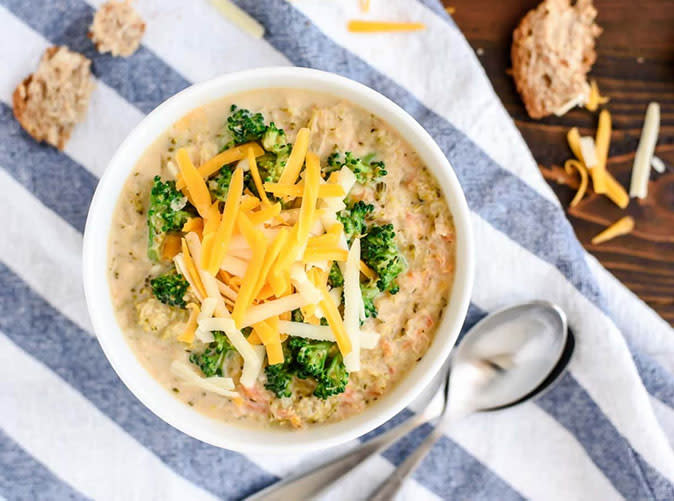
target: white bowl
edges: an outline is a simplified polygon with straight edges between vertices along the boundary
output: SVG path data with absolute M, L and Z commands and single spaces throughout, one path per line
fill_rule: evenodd
M 248 453 L 291 453 L 313 451 L 340 444 L 369 432 L 405 408 L 429 383 L 448 356 L 455 342 L 467 311 L 473 280 L 474 258 L 469 212 L 462 190 L 451 166 L 430 135 L 406 112 L 390 100 L 364 85 L 337 75 L 310 69 L 286 67 L 282 68 L 266 68 L 230 74 L 187 88 L 164 102 L 138 124 L 117 150 L 98 185 L 90 207 L 84 236 L 83 253 L 83 277 L 88 310 L 98 339 L 109 361 L 121 379 L 136 397 L 161 419 L 187 434 L 212 445 Z M 111 300 L 107 276 L 108 241 L 113 212 L 124 183 L 138 160 L 149 145 L 172 124 L 193 109 L 228 95 L 261 88 L 296 88 L 326 93 L 346 99 L 378 116 L 399 132 L 411 145 L 437 180 L 448 202 L 456 227 L 456 272 L 449 303 L 439 324 L 432 344 L 423 358 L 398 385 L 360 414 L 340 422 L 314 426 L 299 431 L 280 429 L 253 429 L 214 420 L 201 414 L 175 398 L 146 371 L 133 353 L 117 323 Z

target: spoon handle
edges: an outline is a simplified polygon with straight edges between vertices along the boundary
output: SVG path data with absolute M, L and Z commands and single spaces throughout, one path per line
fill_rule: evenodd
M 393 501 L 403 484 L 406 478 L 412 474 L 435 443 L 442 435 L 442 431 L 436 426 L 416 450 L 411 453 L 394 471 L 390 477 L 382 484 L 381 484 L 369 499 L 369 501 Z
M 332 484 L 346 475 L 369 458 L 387 448 L 415 428 L 428 421 L 428 417 L 421 414 L 417 414 L 375 438 L 361 445 L 352 451 L 328 463 L 318 467 L 306 473 L 278 482 L 263 490 L 246 498 L 244 501 L 286 501 L 290 499 L 309 499 L 316 495 L 329 489 Z

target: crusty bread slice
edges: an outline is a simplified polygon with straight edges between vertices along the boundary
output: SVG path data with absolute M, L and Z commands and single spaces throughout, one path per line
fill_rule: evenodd
M 595 38 L 601 34 L 601 28 L 594 22 L 597 12 L 590 0 L 545 0 L 535 9 L 528 12 L 514 31 L 511 53 L 513 68 L 513 76 L 528 113 L 533 118 L 540 118 L 555 113 L 561 114 L 569 104 L 576 100 L 580 102 L 590 94 L 586 76 L 596 59 Z
M 47 49 L 43 55 L 36 71 L 19 84 L 13 94 L 13 109 L 14 115 L 23 128 L 37 141 L 44 141 L 62 150 L 70 136 L 75 124 L 82 120 L 87 110 L 91 93 L 95 85 L 90 70 L 91 61 L 86 57 L 63 46 L 55 46 Z
M 145 23 L 137 12 L 128 1 L 109 1 L 101 6 L 96 13 L 88 34 L 99 52 L 104 53 L 109 52 L 114 56 L 128 57 L 138 49 L 145 30 Z

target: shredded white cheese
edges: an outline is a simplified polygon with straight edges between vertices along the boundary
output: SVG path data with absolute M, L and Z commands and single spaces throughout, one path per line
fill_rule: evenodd
M 657 172 L 661 174 L 665 172 L 666 171 L 666 167 L 663 161 L 658 157 L 654 155 L 651 159 L 651 167 Z
M 235 276 L 244 277 L 248 264 L 247 262 L 231 255 L 227 255 L 223 260 L 220 266 L 220 268 L 229 273 Z
M 335 338 L 331 328 L 327 326 L 319 326 L 301 322 L 279 320 L 279 326 L 280 332 L 292 336 L 321 341 L 330 341 L 334 342 Z
M 306 306 L 313 303 L 308 302 L 300 293 L 295 293 L 290 295 L 260 304 L 251 306 L 245 314 L 242 327 L 246 327 L 262 321 L 273 316 L 281 315 L 286 312 L 291 312 L 296 309 Z
M 303 298 L 310 304 L 317 304 L 321 299 L 321 293 L 308 278 L 304 267 L 300 263 L 296 263 L 291 266 L 290 275 L 291 283 Z
M 647 196 L 648 184 L 650 173 L 651 163 L 658 137 L 660 122 L 660 108 L 659 104 L 655 102 L 651 102 L 648 106 L 642 131 L 638 147 L 636 152 L 633 166 L 629 197 L 637 197 L 642 199 Z
M 590 136 L 582 136 L 579 141 L 583 162 L 587 168 L 591 168 L 598 164 L 595 143 L 594 138 Z
M 212 317 L 217 304 L 217 299 L 212 297 L 208 297 L 203 300 L 199 315 L 197 317 L 197 326 L 200 322 Z M 214 339 L 213 334 L 209 331 L 197 327 L 195 334 L 196 338 L 205 343 L 211 343 Z
M 174 360 L 171 365 L 171 369 L 172 373 L 189 385 L 194 386 L 219 395 L 227 397 L 237 397 L 240 395 L 233 390 L 235 386 L 233 380 L 227 377 L 222 377 L 216 376 L 205 378 L 196 373 L 189 365 L 182 361 Z
M 556 110 L 553 113 L 557 116 L 563 116 L 574 107 L 583 105 L 586 101 L 586 96 L 582 94 L 574 97 L 562 105 Z

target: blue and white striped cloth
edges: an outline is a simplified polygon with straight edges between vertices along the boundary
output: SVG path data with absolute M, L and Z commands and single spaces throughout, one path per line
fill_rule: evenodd
M 567 311 L 578 345 L 568 373 L 540 399 L 506 410 L 467 418 L 440 441 L 405 488 L 405 499 L 646 499 L 674 499 L 674 332 L 665 322 L 608 274 L 578 243 L 560 205 L 539 174 L 532 156 L 495 94 L 470 47 L 436 0 L 374 0 L 371 17 L 423 21 L 429 29 L 413 35 L 356 35 L 345 32 L 346 19 L 359 16 L 356 0 L 238 0 L 239 4 L 266 26 L 265 40 L 254 40 L 220 17 L 207 0 L 137 0 L 136 5 L 148 24 L 142 48 L 128 60 L 97 54 L 85 34 L 100 0 L 0 0 L 0 210 L 4 227 L 0 243 L 0 496 L 9 499 L 71 499 L 168 500 L 237 499 L 339 451 L 299 457 L 246 456 L 205 445 L 164 424 L 137 401 L 114 374 L 93 336 L 83 299 L 80 265 L 82 232 L 92 192 L 112 153 L 130 129 L 163 100 L 190 84 L 228 72 L 267 65 L 300 65 L 332 71 L 363 82 L 399 103 L 431 133 L 453 164 L 468 199 L 476 237 L 477 269 L 475 289 L 467 327 L 487 311 L 515 302 L 541 297 L 559 303 Z M 64 153 L 32 142 L 12 117 L 11 95 L 15 85 L 34 69 L 45 47 L 61 43 L 92 58 L 97 85 L 85 123 L 78 125 Z M 360 481 L 355 481 L 336 498 L 353 500 L 378 478 L 383 478 L 425 434 L 427 427 L 376 459 Z

